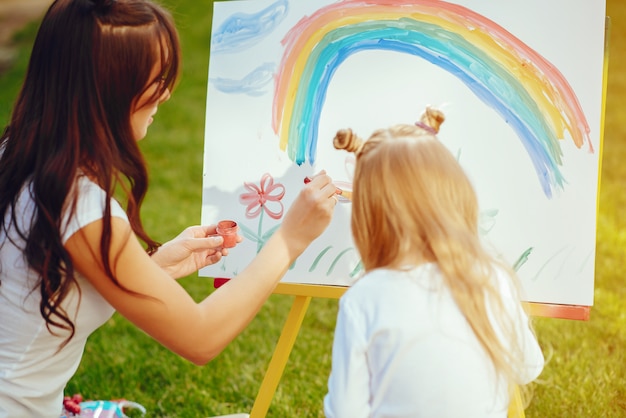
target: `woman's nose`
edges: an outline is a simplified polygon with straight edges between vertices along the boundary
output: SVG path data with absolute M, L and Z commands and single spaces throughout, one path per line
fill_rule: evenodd
M 165 102 L 170 99 L 171 95 L 170 89 L 168 88 L 166 88 L 163 92 L 163 93 L 159 98 L 159 104 Z

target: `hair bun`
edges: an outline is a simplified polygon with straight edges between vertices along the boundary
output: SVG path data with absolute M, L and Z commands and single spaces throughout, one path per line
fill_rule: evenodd
M 415 125 L 433 134 L 438 134 L 441 124 L 444 122 L 445 118 L 444 114 L 440 110 L 429 107 L 428 106 L 420 118 L 420 119 Z
M 344 129 L 338 131 L 335 136 L 333 140 L 333 144 L 336 149 L 342 149 L 351 152 L 358 153 L 363 145 L 363 140 L 355 134 L 350 128 Z

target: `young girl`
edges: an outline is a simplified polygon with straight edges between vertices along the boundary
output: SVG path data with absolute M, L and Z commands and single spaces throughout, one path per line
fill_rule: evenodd
M 0 417 L 58 417 L 61 411 L 64 387 L 79 365 L 87 337 L 117 311 L 164 346 L 196 364 L 205 364 L 223 350 L 250 322 L 294 260 L 328 226 L 336 200 L 331 178 L 322 173 L 303 189 L 284 218 L 283 223 L 254 260 L 237 277 L 197 304 L 174 279 L 185 276 L 228 255 L 214 225 L 191 227 L 162 247 L 145 233 L 139 214 L 147 186 L 147 172 L 137 142 L 144 137 L 160 104 L 168 99 L 179 72 L 179 40 L 170 15 L 161 7 L 147 0 L 56 0 L 44 17 L 35 42 L 23 87 L 17 99 L 10 123 L 0 138 Z
M 416 125 L 399 125 L 377 131 L 364 143 L 351 130 L 339 131 L 334 142 L 336 148 L 354 152 L 356 156 L 351 227 L 366 273 L 347 290 L 340 302 L 333 347 L 332 366 L 324 407 L 327 417 L 477 417 L 506 417 L 511 384 L 525 384 L 536 378 L 543 368 L 543 356 L 519 299 L 513 271 L 493 257 L 482 247 L 478 232 L 478 207 L 476 195 L 461 166 L 436 136 L 444 117 L 440 111 L 428 109 Z

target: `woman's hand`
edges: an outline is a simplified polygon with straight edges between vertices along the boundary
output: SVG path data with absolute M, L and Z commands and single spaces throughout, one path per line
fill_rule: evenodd
M 287 242 L 294 259 L 301 254 L 312 241 L 322 234 L 331 221 L 337 201 L 336 195 L 337 187 L 332 183 L 332 179 L 323 170 L 312 178 L 300 192 L 285 215 L 279 231 Z
M 187 228 L 175 238 L 162 245 L 151 257 L 154 261 L 170 275 L 174 278 L 182 278 L 197 271 L 201 268 L 219 262 L 223 256 L 228 255 L 228 249 L 222 248 L 223 238 L 215 233 L 215 225 L 210 226 L 192 226 Z M 238 236 L 237 242 L 242 242 L 242 237 Z

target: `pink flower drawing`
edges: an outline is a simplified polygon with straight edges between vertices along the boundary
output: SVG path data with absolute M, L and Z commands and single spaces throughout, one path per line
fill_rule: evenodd
M 274 183 L 274 179 L 269 173 L 265 173 L 261 178 L 259 185 L 252 183 L 244 182 L 244 188 L 249 191 L 241 194 L 239 198 L 240 203 L 246 206 L 246 218 L 251 219 L 259 217 L 258 227 L 256 233 L 243 225 L 242 230 L 245 236 L 257 243 L 257 253 L 261 249 L 268 238 L 272 235 L 279 225 L 278 225 L 263 233 L 262 226 L 264 214 L 275 220 L 281 219 L 284 212 L 284 206 L 281 200 L 285 194 L 285 188 L 283 184 L 279 183 Z
M 252 219 L 258 216 L 264 210 L 271 218 L 277 220 L 283 216 L 284 207 L 281 201 L 285 193 L 285 186 L 279 183 L 275 184 L 273 178 L 270 174 L 266 173 L 262 177 L 259 186 L 252 183 L 244 182 L 244 186 L 249 192 L 240 195 L 240 203 L 246 205 L 246 218 Z M 270 204 L 274 207 L 278 207 L 278 210 L 271 210 Z

